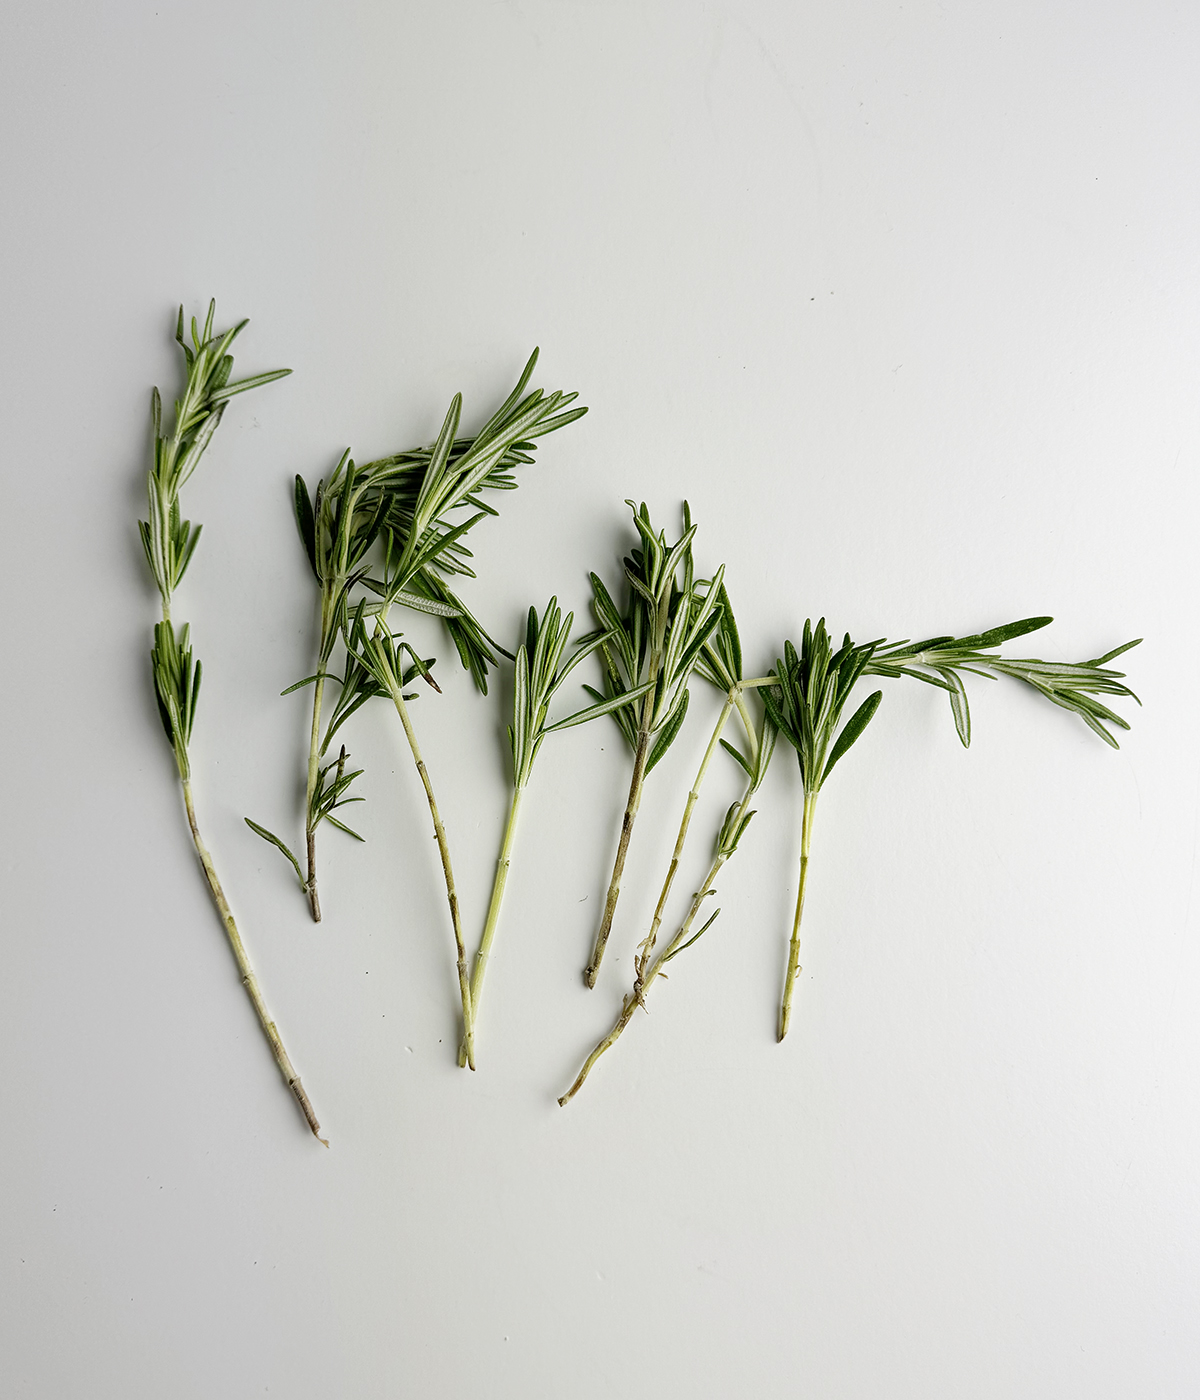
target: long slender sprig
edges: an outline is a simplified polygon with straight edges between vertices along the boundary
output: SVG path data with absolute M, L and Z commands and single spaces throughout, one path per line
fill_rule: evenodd
M 813 821 L 817 797 L 833 768 L 865 730 L 883 697 L 880 690 L 869 696 L 838 731 L 841 717 L 853 686 L 867 668 L 877 643 L 855 646 L 847 633 L 841 647 L 834 651 L 822 617 L 815 629 L 806 620 L 799 654 L 791 642 L 785 644 L 783 659 L 776 662 L 777 687 L 762 690 L 763 702 L 771 721 L 797 752 L 803 786 L 803 817 L 799 885 L 778 1027 L 778 1040 L 784 1039 L 790 1023 L 794 984 L 799 970 L 800 928 L 807 881 Z
M 691 546 L 696 532 L 686 501 L 683 508 L 684 534 L 673 546 L 668 544 L 664 532 L 654 530 L 646 507 L 628 500 L 642 544 L 623 561 L 630 590 L 627 612 L 619 612 L 601 578 L 592 573 L 594 611 L 601 628 L 612 636 L 603 646 L 605 694 L 586 688 L 597 701 L 624 699 L 611 713 L 634 752 L 634 760 L 628 797 L 604 910 L 584 977 L 586 986 L 593 988 L 610 934 L 631 838 L 646 778 L 673 743 L 687 713 L 689 680 L 703 648 L 720 621 L 723 565 L 709 582 L 695 580 Z
M 1123 683 L 1124 673 L 1107 668 L 1107 663 L 1140 644 L 1140 638 L 1124 644 L 1095 659 L 1080 663 L 1052 663 L 1039 660 L 1006 658 L 994 652 L 994 647 L 1047 626 L 1053 619 L 1047 616 L 1023 619 L 965 638 L 942 636 L 914 643 L 908 641 L 880 644 L 866 667 L 867 674 L 889 677 L 909 676 L 947 690 L 958 735 L 965 748 L 970 743 L 971 719 L 963 673 L 989 677 L 1004 675 L 1024 682 L 1053 703 L 1078 715 L 1096 734 L 1113 748 L 1120 747 L 1107 725 L 1129 731 L 1129 723 L 1094 697 L 1101 694 L 1137 700 L 1135 693 Z
M 557 1102 L 564 1107 L 581 1088 L 598 1059 L 614 1045 L 631 1021 L 638 1005 L 646 1009 L 646 997 L 650 987 L 659 977 L 668 978 L 663 968 L 678 955 L 695 945 L 720 914 L 719 907 L 693 935 L 692 929 L 706 899 L 715 893 L 715 883 L 724 865 L 735 854 L 755 811 L 749 806 L 764 778 L 775 748 L 776 730 L 769 716 L 765 716 L 757 735 L 752 728 L 752 758 L 731 750 L 747 773 L 747 785 L 742 798 L 729 808 L 717 836 L 715 851 L 706 876 L 693 895 L 687 913 L 673 937 L 653 956 L 654 943 L 650 940 L 636 970 L 633 988 L 624 996 L 621 1011 L 610 1031 L 597 1044 L 587 1058 L 573 1084 Z
M 627 703 L 626 695 L 603 700 L 551 725 L 547 723 L 551 701 L 577 665 L 612 638 L 610 633 L 600 633 L 582 641 L 565 664 L 560 664 L 569 640 L 574 613 L 562 617 L 556 598 L 551 598 L 541 616 L 530 606 L 524 640 L 516 651 L 514 671 L 513 721 L 508 730 L 513 772 L 513 790 L 483 933 L 474 962 L 471 983 L 472 1025 L 463 1038 L 459 1058 L 460 1067 L 473 1062 L 480 1000 L 503 901 L 522 802 L 535 759 L 547 734 L 582 724 Z
M 197 822 L 189 750 L 202 674 L 201 662 L 194 659 L 187 623 L 176 633 L 171 614 L 172 596 L 195 553 L 202 527 L 182 518 L 178 494 L 196 468 L 232 396 L 289 374 L 286 368 L 230 383 L 233 362 L 229 349 L 246 321 L 219 335 L 213 333 L 216 302 L 212 302 L 202 332 L 193 318 L 190 346 L 185 338 L 183 308 L 179 312 L 176 335 L 186 360 L 187 378 L 183 397 L 176 401 L 172 432 L 163 433 L 161 399 L 156 388 L 152 397 L 154 456 L 148 484 L 149 517 L 138 526 L 150 569 L 160 594 L 162 619 L 155 627 L 151 661 L 159 715 L 176 761 L 192 840 L 246 990 L 282 1074 L 313 1133 L 321 1142 L 319 1122 L 269 1013 L 239 931 Z

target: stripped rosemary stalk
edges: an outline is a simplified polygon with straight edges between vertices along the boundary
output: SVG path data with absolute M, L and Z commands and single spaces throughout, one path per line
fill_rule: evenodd
M 602 701 L 553 724 L 546 724 L 551 700 L 577 665 L 612 637 L 609 633 L 598 633 L 582 641 L 565 665 L 560 666 L 574 619 L 572 612 L 563 619 L 556 598 L 551 598 L 540 619 L 534 607 L 529 608 L 525 639 L 516 652 L 514 674 L 513 722 L 508 729 L 513 769 L 513 791 L 483 933 L 475 959 L 471 981 L 472 1026 L 465 1031 L 459 1054 L 460 1067 L 474 1062 L 475 1032 L 481 994 L 505 892 L 522 801 L 536 757 L 546 734 L 585 723 L 627 702 L 627 695 Z
M 650 934 L 640 947 L 633 988 L 623 998 L 622 1009 L 611 1030 L 594 1047 L 569 1090 L 557 1102 L 564 1107 L 582 1087 L 595 1063 L 614 1044 L 628 1026 L 638 1005 L 645 1009 L 645 999 L 651 985 L 660 975 L 666 981 L 665 965 L 698 941 L 721 913 L 719 907 L 694 934 L 690 933 L 705 900 L 715 892 L 715 882 L 721 870 L 734 853 L 755 812 L 749 807 L 764 778 L 775 747 L 776 729 L 766 716 L 757 734 L 752 724 L 747 729 L 752 751 L 749 758 L 727 746 L 747 773 L 747 786 L 741 799 L 729 807 L 717 837 L 714 855 L 706 876 L 693 895 L 687 913 L 673 937 L 653 956 L 656 932 L 661 916 L 662 900 Z M 735 706 L 742 710 L 742 689 L 771 682 L 766 680 L 733 684 L 721 724 Z M 710 744 L 700 776 L 714 747 Z M 668 887 L 677 863 L 673 861 Z M 689 813 L 694 803 L 689 793 Z
M 668 545 L 664 532 L 654 530 L 646 507 L 628 500 L 642 544 L 624 560 L 624 571 L 631 590 L 628 611 L 621 615 L 600 578 L 593 572 L 594 611 L 602 629 L 612 636 L 602 647 L 606 695 L 585 687 L 597 701 L 624 700 L 611 713 L 634 751 L 633 771 L 616 855 L 603 913 L 583 980 L 593 988 L 610 933 L 631 838 L 646 778 L 662 758 L 682 726 L 688 703 L 688 682 L 702 649 L 719 622 L 723 566 L 709 583 L 695 580 L 691 545 L 696 531 L 686 501 L 683 508 L 684 534 L 674 546 Z M 640 690 L 641 700 L 631 698 Z
M 313 1134 L 322 1142 L 318 1120 L 267 1007 L 210 854 L 202 838 L 196 815 L 188 747 L 191 737 L 202 674 L 201 662 L 194 660 L 187 623 L 176 633 L 171 614 L 171 599 L 194 554 L 202 528 L 182 518 L 178 494 L 199 463 L 232 396 L 289 374 L 287 368 L 229 383 L 233 362 L 229 349 L 247 321 L 218 336 L 213 331 L 216 302 L 212 302 L 202 332 L 192 318 L 190 347 L 185 339 L 183 308 L 179 312 L 176 334 L 187 364 L 187 381 L 182 399 L 176 401 L 173 431 L 163 434 L 161 402 L 157 387 L 153 393 L 154 464 L 149 476 L 149 519 L 139 522 L 140 537 L 161 598 L 162 620 L 156 624 L 151 659 L 159 714 L 176 761 L 192 840 L 246 990 L 281 1071 Z

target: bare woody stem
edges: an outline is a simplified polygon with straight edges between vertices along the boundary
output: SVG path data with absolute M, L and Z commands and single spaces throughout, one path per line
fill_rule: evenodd
M 699 796 L 700 789 L 712 757 L 716 751 L 724 728 L 738 697 L 735 691 L 731 690 L 720 713 L 718 720 L 687 799 L 671 862 L 657 904 L 649 933 L 638 950 L 635 966 L 634 997 L 640 1002 L 644 993 L 646 968 L 654 948 L 665 908 L 678 868 L 686 841 L 694 808 Z
M 782 1042 L 788 1031 L 790 1022 L 795 979 L 801 969 L 799 963 L 800 931 L 806 888 L 812 828 L 817 792 L 805 791 L 803 812 L 799 885 L 792 932 L 789 947 L 789 954 L 778 1027 L 777 1040 Z
M 182 786 L 188 820 L 194 844 L 241 975 L 241 979 L 272 1049 L 277 1064 L 300 1108 L 313 1135 L 327 1147 L 329 1142 L 320 1135 L 320 1126 L 310 1101 L 284 1047 L 275 1023 L 270 1016 L 231 911 L 218 878 L 210 855 L 202 839 L 197 823 L 190 779 L 182 777 Z
M 587 987 L 594 988 L 599 967 L 603 958 L 620 892 L 620 886 L 632 832 L 640 804 L 652 734 L 646 728 L 639 729 L 632 777 L 627 803 L 623 818 L 621 834 L 602 919 L 595 938 L 591 959 L 584 972 L 584 980 Z
M 514 790 L 500 853 L 484 929 L 479 948 L 476 954 L 470 988 L 472 1015 L 470 1026 L 463 1037 L 459 1053 L 459 1067 L 465 1067 L 469 1062 L 474 1068 L 474 1035 L 482 989 L 511 864 L 511 854 L 525 787 L 517 786 Z
M 664 966 L 685 944 L 704 900 L 713 892 L 714 883 L 728 857 L 726 853 L 718 851 L 702 885 L 694 894 L 690 908 L 681 926 L 650 966 L 640 986 L 625 996 L 621 1013 L 610 1032 L 599 1042 L 587 1058 L 571 1088 L 558 1100 L 559 1106 L 566 1106 L 583 1085 L 596 1061 L 615 1043 L 629 1023 L 638 1005 L 644 1005 L 645 994 Z M 753 797 L 753 787 L 746 792 L 737 812 L 737 821 L 742 821 Z M 716 916 L 715 912 L 699 932 L 703 933 Z
M 313 920 L 320 923 L 322 917 L 317 885 L 316 854 L 317 825 L 313 819 L 313 809 L 319 775 L 320 737 L 320 720 L 325 676 L 322 669 L 315 682 L 306 789 L 306 822 L 307 876 L 305 887 Z
M 467 1048 L 467 1064 L 474 1071 L 473 1048 L 473 1018 L 471 990 L 457 896 L 447 838 L 429 777 L 399 684 L 388 686 L 404 729 L 416 766 L 427 796 L 444 874 L 456 948 L 458 975 L 463 1015 L 463 1041 Z

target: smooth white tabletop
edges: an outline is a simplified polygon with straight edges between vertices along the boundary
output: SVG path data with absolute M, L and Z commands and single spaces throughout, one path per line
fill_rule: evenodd
M 1165 3 L 584 3 L 49 3 L 0 19 L 0 137 L 5 633 L 4 975 L 0 989 L 5 1205 L 0 1222 L 0 1389 L 33 1400 L 808 1398 L 815 1400 L 1183 1400 L 1200 1392 L 1200 1239 L 1197 532 L 1200 407 L 1198 11 Z M 628 751 L 609 720 L 548 738 L 530 787 L 481 1017 L 478 1072 L 459 1071 L 453 949 L 427 811 L 394 714 L 373 703 L 348 730 L 367 803 L 353 810 L 369 843 L 323 836 L 325 922 L 312 925 L 285 862 L 242 825 L 245 814 L 299 841 L 308 698 L 278 692 L 313 669 L 314 589 L 291 519 L 291 479 L 430 440 L 456 390 L 469 427 L 489 413 L 537 343 L 541 385 L 579 390 L 590 415 L 550 440 L 473 540 L 480 579 L 463 593 L 510 647 L 527 607 L 554 594 L 589 627 L 589 569 L 618 586 L 632 496 L 672 534 L 689 499 L 702 572 L 724 562 L 750 671 L 764 671 L 810 615 L 862 639 L 970 632 L 1033 613 L 1057 618 L 1019 654 L 1083 661 L 1138 635 L 1120 753 L 1012 681 L 973 683 L 974 744 L 964 753 L 937 690 L 889 681 L 880 714 L 821 796 L 792 1034 L 773 1040 L 800 851 L 797 764 L 783 748 L 716 899 L 723 912 L 565 1111 L 554 1102 L 617 1012 L 719 698 L 698 688 L 689 724 L 646 790 L 606 967 L 594 992 L 581 982 L 628 785 Z M 201 817 L 272 1009 L 329 1134 L 328 1153 L 307 1134 L 251 1014 L 200 876 L 148 683 L 155 600 L 134 528 L 144 500 L 150 385 L 178 392 L 174 307 L 201 314 L 213 295 L 222 326 L 247 315 L 236 372 L 291 366 L 294 376 L 234 401 L 183 503 L 205 534 L 176 602 L 206 669 L 193 749 Z M 478 940 L 507 803 L 507 676 L 479 699 L 434 623 L 412 619 L 410 636 L 438 665 L 444 691 L 413 706 L 453 847 L 469 943 Z M 723 754 L 706 784 L 679 890 L 693 890 L 738 779 Z

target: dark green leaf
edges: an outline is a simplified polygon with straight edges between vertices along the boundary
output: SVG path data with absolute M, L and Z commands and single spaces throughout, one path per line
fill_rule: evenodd
M 870 695 L 846 723 L 831 750 L 822 775 L 816 786 L 821 787 L 834 766 L 860 736 L 873 716 L 882 699 L 882 691 L 878 691 Z

